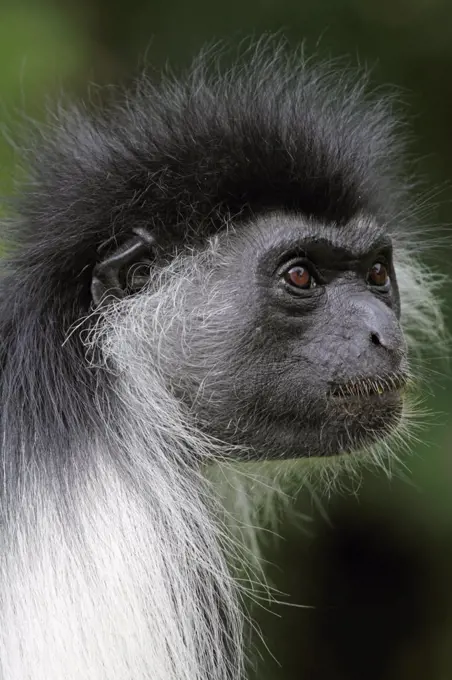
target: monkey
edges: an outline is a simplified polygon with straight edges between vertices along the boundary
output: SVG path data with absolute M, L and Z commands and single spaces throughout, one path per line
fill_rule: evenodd
M 145 77 L 104 110 L 82 104 L 60 107 L 23 152 L 27 175 L 13 200 L 13 214 L 2 225 L 3 256 L 0 289 L 1 379 L 1 501 L 0 676 L 5 680 L 240 680 L 246 669 L 244 590 L 234 575 L 234 565 L 246 552 L 231 525 L 246 525 L 259 494 L 250 469 L 268 470 L 264 487 L 271 487 L 281 469 L 324 470 L 392 460 L 409 432 L 413 350 L 439 341 L 444 328 L 437 278 L 424 261 L 418 233 L 411 231 L 411 196 L 401 163 L 400 131 L 391 100 L 369 93 L 365 76 L 330 65 L 314 65 L 282 48 L 259 46 L 225 69 L 212 57 L 202 56 L 182 75 L 164 74 L 157 83 Z M 223 501 L 233 495 L 229 511 Z

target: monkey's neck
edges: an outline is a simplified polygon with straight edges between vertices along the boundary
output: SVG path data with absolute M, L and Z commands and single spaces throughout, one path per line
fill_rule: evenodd
M 202 480 L 194 471 L 175 463 L 170 451 L 144 450 L 132 436 L 123 431 L 123 442 L 98 442 L 89 453 L 91 466 L 63 484 L 55 485 L 37 470 L 24 477 L 22 502 L 18 503 L 7 527 L 1 574 L 2 618 L 0 653 L 6 677 L 40 680 L 110 680 L 115 677 L 124 680 L 237 680 L 241 670 L 241 619 L 234 588 L 218 538 L 218 530 L 203 497 Z M 127 443 L 127 450 L 118 450 Z

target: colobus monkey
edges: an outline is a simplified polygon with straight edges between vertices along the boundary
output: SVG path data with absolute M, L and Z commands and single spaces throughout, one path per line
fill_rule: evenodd
M 413 328 L 433 342 L 442 324 L 435 283 L 407 226 L 405 187 L 394 164 L 400 152 L 388 102 L 365 95 L 363 82 L 326 67 L 315 68 L 278 50 L 261 49 L 222 74 L 202 57 L 184 77 L 165 76 L 158 86 L 146 80 L 106 112 L 86 112 L 81 108 L 59 113 L 26 157 L 31 172 L 17 199 L 16 217 L 9 221 L 0 298 L 1 366 L 1 460 L 0 677 L 4 680 L 239 680 L 247 653 L 243 640 L 242 589 L 232 575 L 240 539 L 250 529 L 254 467 L 267 460 L 266 488 L 271 487 L 277 470 L 298 461 L 302 470 L 339 461 L 386 458 L 409 417 L 405 387 L 410 377 L 409 350 Z M 229 517 L 241 510 L 243 527 L 234 534 Z M 221 512 L 220 500 L 235 493 L 234 508 Z M 212 479 L 222 479 L 222 491 L 216 492 Z

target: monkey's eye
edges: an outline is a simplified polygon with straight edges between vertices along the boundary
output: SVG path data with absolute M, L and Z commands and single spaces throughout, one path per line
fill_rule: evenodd
M 386 265 L 381 262 L 375 262 L 372 266 L 368 271 L 367 276 L 367 281 L 370 285 L 375 286 L 380 288 L 384 288 L 388 289 L 390 285 L 390 280 L 388 272 Z
M 298 289 L 309 289 L 315 287 L 317 284 L 311 273 L 306 267 L 301 264 L 296 264 L 287 269 L 284 275 L 284 280 L 292 286 Z

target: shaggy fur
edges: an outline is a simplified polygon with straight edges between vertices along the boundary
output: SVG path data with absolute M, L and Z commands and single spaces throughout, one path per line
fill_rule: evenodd
M 257 552 L 252 501 L 258 510 L 271 505 L 278 475 L 294 468 L 293 462 L 260 469 L 232 464 L 237 452 L 201 433 L 168 386 L 168 368 L 173 360 L 170 327 L 175 324 L 182 336 L 190 330 L 190 316 L 209 315 L 209 307 L 198 310 L 186 294 L 192 280 L 202 280 L 209 301 L 217 294 L 205 275 L 205 261 L 215 255 L 216 235 L 268 210 L 298 213 L 339 225 L 360 214 L 370 214 L 394 236 L 403 321 L 410 343 L 420 330 L 422 342 L 434 340 L 443 329 L 433 276 L 415 260 L 403 231 L 404 190 L 392 165 L 399 153 L 388 103 L 364 97 L 364 80 L 342 76 L 335 68 L 308 68 L 301 59 L 260 49 L 246 63 L 220 75 L 209 75 L 206 60 L 200 59 L 183 79 L 165 78 L 158 86 L 142 79 L 135 92 L 107 114 L 89 115 L 80 109 L 61 112 L 32 149 L 30 177 L 18 200 L 17 216 L 9 225 L 9 253 L 0 290 L 1 392 L 0 676 L 7 680 L 237 680 L 244 674 L 241 591 L 231 575 L 234 563 L 248 559 L 236 536 Z M 152 269 L 149 284 L 138 294 L 112 304 L 100 316 L 91 309 L 90 285 L 93 267 L 102 253 L 129 236 L 132 225 L 151 229 L 159 246 L 159 268 Z M 390 441 L 371 451 L 377 463 L 393 453 Z M 209 467 L 210 478 L 224 478 L 218 493 L 202 472 Z M 305 477 L 313 461 L 300 463 L 297 476 Z M 240 515 L 236 535 L 230 533 L 231 515 Z M 218 500 L 228 496 L 232 513 L 220 509 Z

